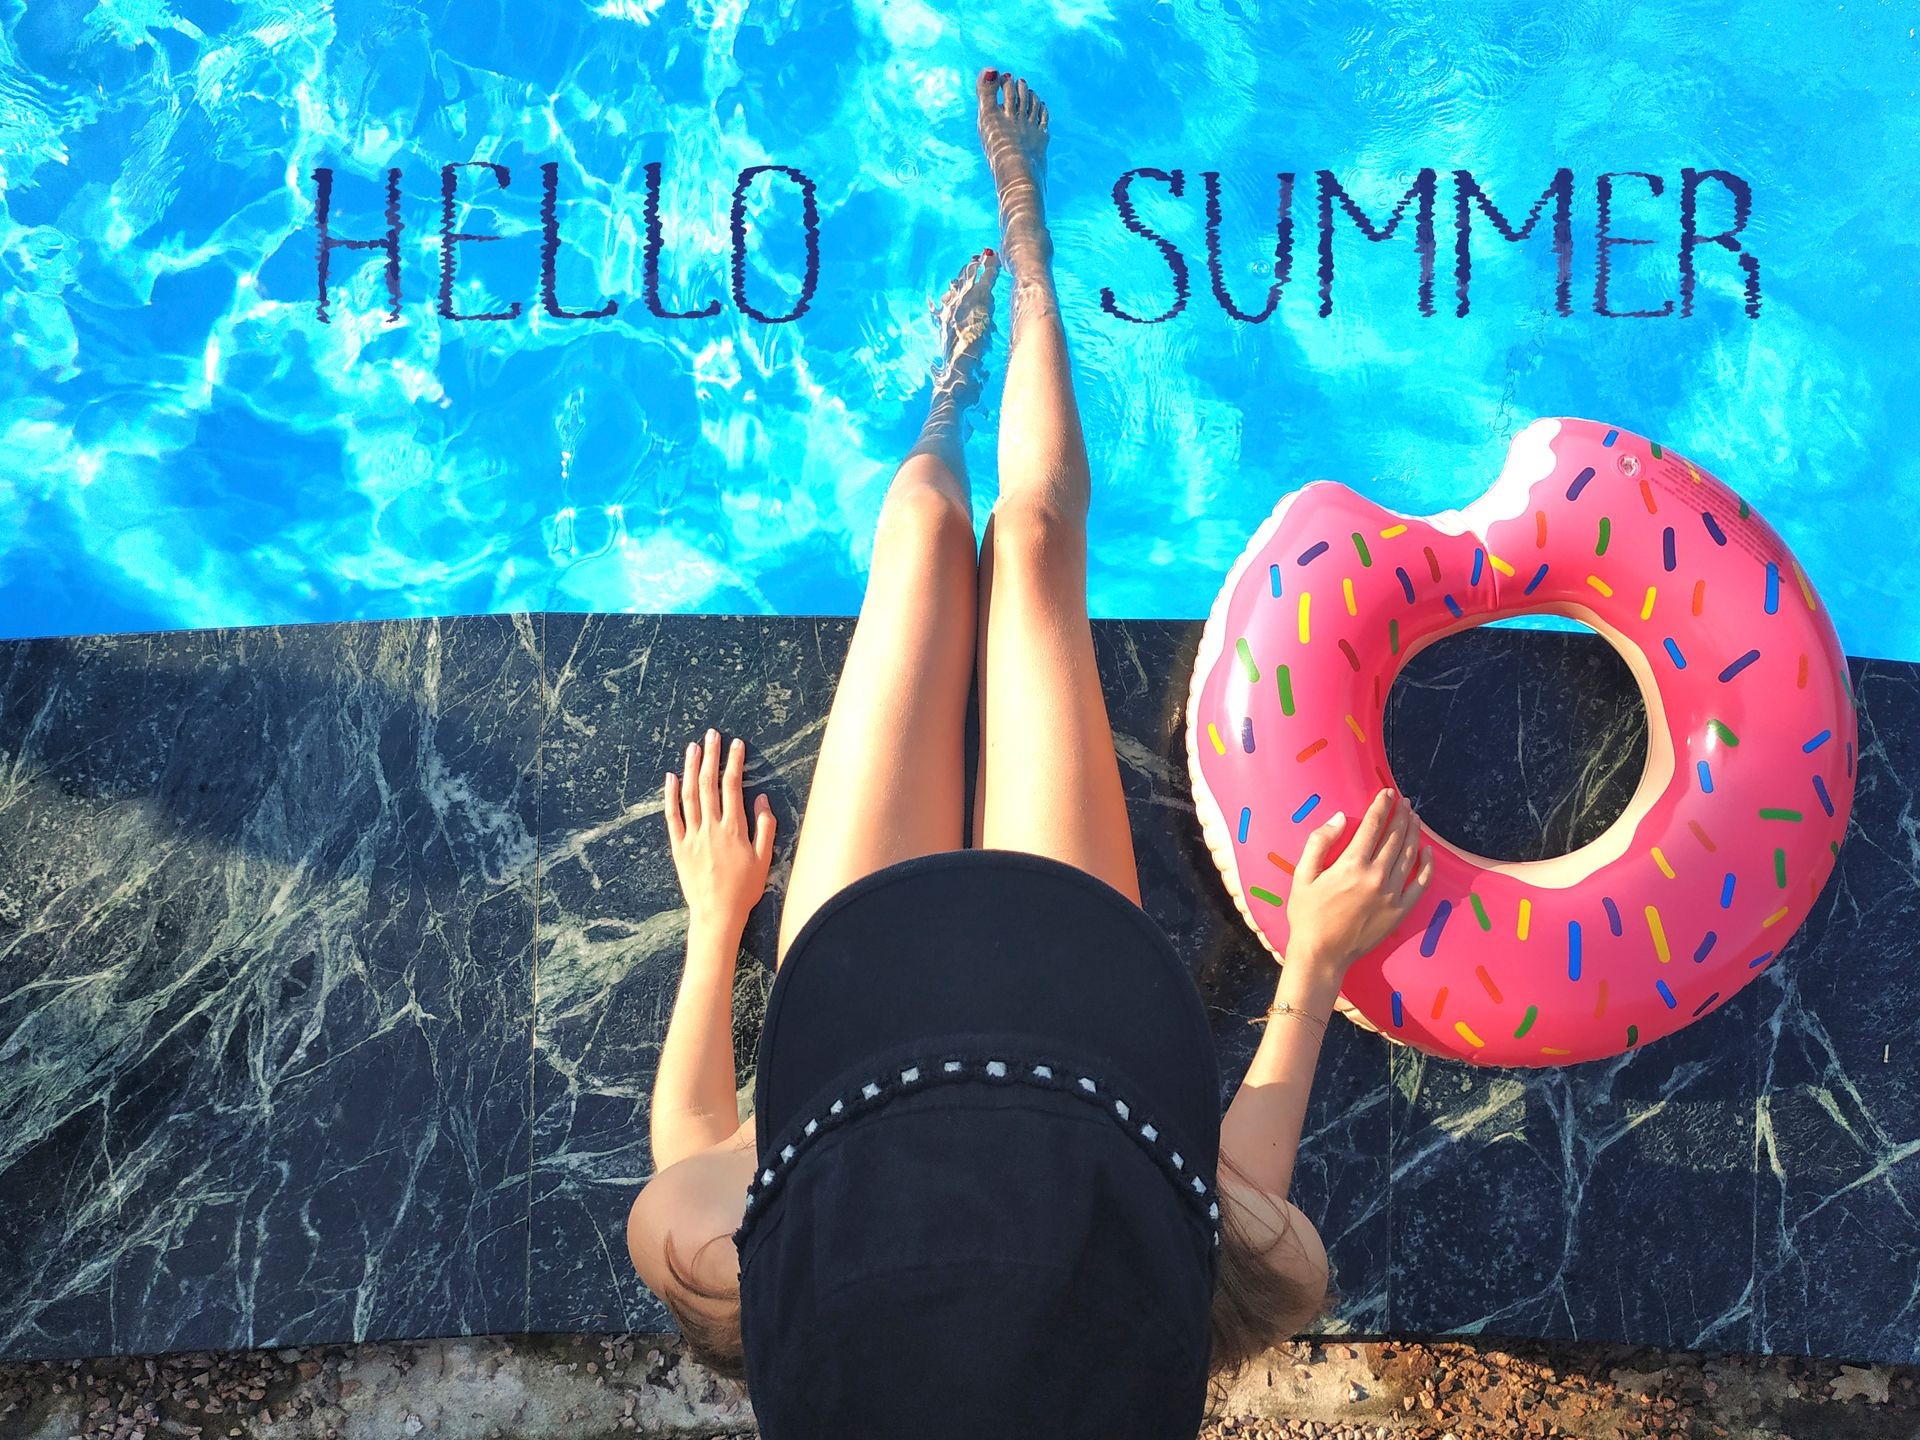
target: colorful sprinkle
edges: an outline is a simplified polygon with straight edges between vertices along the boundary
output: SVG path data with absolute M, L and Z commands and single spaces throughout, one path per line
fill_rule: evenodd
M 1286 874 L 1291 875 L 1295 873 L 1295 866 L 1275 851 L 1268 851 L 1267 859 Z
M 1542 1046 L 1539 1052 L 1543 1055 L 1556 1056 L 1563 1056 L 1570 1055 L 1571 1051 L 1567 1049 L 1558 1047 Z
M 1537 1005 L 1530 1005 L 1527 1010 L 1521 1023 L 1514 1032 L 1514 1038 L 1523 1038 L 1537 1018 L 1538 1010 Z
M 1809 657 L 1804 653 L 1799 656 L 1797 679 L 1796 684 L 1797 688 L 1805 689 L 1807 683 L 1809 670 Z
M 1716 932 L 1707 930 L 1693 958 L 1695 963 L 1702 963 L 1715 943 L 1717 938 Z
M 1702 510 L 1703 521 L 1708 532 L 1717 545 L 1723 546 L 1727 543 L 1725 535 L 1710 512 Z
M 1412 604 L 1415 599 L 1415 593 L 1411 579 L 1404 567 L 1396 567 L 1396 575 L 1400 582 L 1407 601 Z
M 1638 1035 L 1637 1026 L 1630 1024 L 1627 1027 L 1627 1039 L 1626 1044 L 1630 1048 L 1636 1045 L 1638 1040 Z
M 1724 875 L 1720 904 L 1722 909 L 1730 909 L 1735 887 L 1736 876 L 1731 871 Z
M 1663 640 L 1664 647 L 1678 669 L 1686 669 L 1686 660 L 1672 637 L 1668 637 Z
M 1692 594 L 1691 612 L 1696 617 L 1700 616 L 1703 608 L 1705 588 L 1705 579 L 1698 579 L 1695 584 Z
M 1595 472 L 1593 467 L 1585 467 L 1576 477 L 1567 490 L 1566 494 L 1569 501 L 1576 500 L 1581 492 L 1592 479 Z
M 1397 656 L 1399 652 L 1399 637 L 1397 619 L 1390 619 L 1388 624 L 1390 645 L 1390 654 Z
M 1243 665 L 1249 683 L 1257 682 L 1259 678 L 1259 671 L 1253 658 L 1245 636 L 1236 639 L 1236 652 Z
M 1351 538 L 1363 567 L 1371 567 L 1371 557 L 1363 535 L 1358 532 L 1352 532 Z
M 1597 576 L 1589 574 L 1586 581 L 1601 594 L 1606 597 L 1611 597 L 1613 593 L 1612 588 Z
M 1716 718 L 1708 720 L 1708 726 L 1711 731 L 1717 732 L 1722 742 L 1731 747 L 1737 747 L 1740 743 L 1736 734 L 1722 721 Z
M 1689 820 L 1689 828 L 1707 851 L 1712 854 L 1717 851 L 1717 847 L 1698 820 Z
M 1444 603 L 1455 618 L 1462 618 L 1464 612 L 1450 593 L 1444 596 Z
M 1677 1001 L 1663 979 L 1657 979 L 1655 983 L 1655 987 L 1668 1008 L 1671 1009 L 1676 1007 Z
M 1659 847 L 1655 846 L 1650 848 L 1652 856 L 1664 875 L 1669 879 L 1676 878 L 1674 871 Z
M 1832 737 L 1832 731 L 1823 729 L 1820 733 L 1803 743 L 1803 753 L 1812 753 Z
M 1789 907 L 1784 906 L 1763 920 L 1763 928 L 1770 927 L 1788 914 Z
M 1671 573 L 1676 567 L 1675 544 L 1675 530 L 1671 527 L 1666 527 L 1663 534 L 1663 556 L 1664 568 Z
M 1240 813 L 1238 831 L 1238 843 L 1246 843 L 1251 817 L 1250 807 L 1243 807 Z
M 1813 593 L 1809 583 L 1800 565 L 1795 560 L 1794 569 L 1797 580 L 1807 606 L 1810 611 L 1817 609 Z
M 1470 585 L 1479 585 L 1484 567 L 1485 553 L 1483 549 L 1476 547 L 1470 579 Z
M 1441 1016 L 1448 994 L 1448 987 L 1440 986 L 1436 993 L 1433 1005 L 1430 1012 L 1430 1018 L 1437 1021 Z
M 1715 991 L 1698 1005 L 1693 1012 L 1693 1017 L 1697 1018 L 1719 998 L 1719 992 Z
M 1426 927 L 1420 946 L 1421 954 L 1427 958 L 1432 956 L 1452 908 L 1451 900 L 1442 899 L 1438 904 Z
M 1656 593 L 1656 587 L 1650 585 L 1647 590 L 1640 615 L 1642 621 L 1650 618 L 1654 605 Z
M 1657 506 L 1651 489 L 1648 480 L 1643 478 L 1639 483 L 1644 504 L 1649 514 L 1657 514 Z
M 1547 537 L 1547 518 L 1544 511 L 1536 511 L 1536 542 L 1537 548 L 1544 548 Z
M 1255 749 L 1253 726 L 1251 716 L 1243 716 L 1242 721 L 1241 741 L 1244 753 L 1253 753 Z
M 1749 963 L 1749 969 L 1754 969 L 1758 968 L 1771 958 L 1775 952 L 1770 950 L 1762 953 Z
M 1803 819 L 1803 815 L 1801 811 L 1783 808 L 1771 807 L 1759 809 L 1759 817 L 1763 820 L 1779 820 L 1797 822 Z M 1817 783 L 1818 777 L 1815 777 Z
M 1651 455 L 1655 459 L 1661 458 L 1662 454 L 1661 446 L 1657 443 L 1649 442 Z
M 1401 991 L 1394 990 L 1391 998 L 1392 1010 L 1392 1023 L 1397 1028 L 1403 1027 L 1404 1023 L 1403 998 Z
M 1848 778 L 1852 778 L 1854 771 L 1854 748 L 1853 741 L 1848 741 L 1845 748 L 1846 758 L 1846 772 Z
M 1442 576 L 1441 568 L 1436 555 L 1431 546 L 1425 546 L 1423 551 L 1432 580 L 1437 583 L 1441 580 Z
M 1544 578 L 1548 571 L 1548 564 L 1542 563 L 1531 580 L 1523 590 L 1523 594 L 1531 594 Z
M 1609 993 L 1609 982 L 1604 978 L 1598 983 L 1596 1004 L 1593 1015 L 1596 1020 L 1602 1018 L 1606 1011 Z
M 1311 595 L 1307 592 L 1303 592 L 1300 597 L 1298 611 L 1298 625 L 1299 643 L 1304 644 L 1309 643 L 1309 616 Z
M 1408 528 L 1405 524 L 1398 524 L 1384 529 L 1380 532 L 1382 539 L 1391 539 L 1405 533 Z
M 1491 923 L 1480 897 L 1476 892 L 1470 892 L 1469 897 L 1473 909 L 1480 927 L 1484 931 L 1491 931 Z
M 1495 1004 L 1503 1003 L 1502 995 L 1490 974 L 1484 965 L 1476 966 L 1475 975 Z
M 1754 649 L 1747 652 L 1742 656 L 1725 667 L 1720 673 L 1718 678 L 1723 682 L 1729 681 L 1759 658 L 1760 651 Z
M 1283 716 L 1292 716 L 1295 712 L 1294 698 L 1291 683 L 1289 665 L 1281 664 L 1276 671 L 1276 676 Z
M 1214 722 L 1209 722 L 1207 728 L 1208 734 L 1217 754 L 1226 754 L 1226 747 Z
M 1249 888 L 1249 894 L 1258 899 L 1270 904 L 1278 906 L 1285 904 L 1282 897 L 1261 887 L 1255 886 Z
M 1454 1028 L 1466 1041 L 1476 1049 L 1483 1048 L 1484 1043 L 1476 1033 L 1463 1021 L 1456 1021 Z
M 1282 593 L 1280 571 L 1278 564 L 1274 563 L 1270 565 L 1270 575 L 1271 592 L 1274 598 L 1280 597 Z
M 1784 889 L 1787 885 L 1786 867 L 1785 865 L 1786 857 L 1784 849 L 1776 848 L 1774 852 L 1774 867 L 1778 888 Z
M 1775 614 L 1778 610 L 1778 591 L 1779 574 L 1777 565 L 1769 561 L 1766 567 L 1766 581 L 1764 607 L 1767 614 Z
M 1488 559 L 1498 573 L 1511 578 L 1516 572 L 1514 567 L 1499 556 L 1489 553 Z
M 1366 736 L 1356 718 L 1350 712 L 1345 718 L 1347 724 L 1361 744 L 1366 744 Z
M 1530 925 L 1531 903 L 1529 899 L 1523 897 L 1519 902 L 1518 906 L 1516 935 L 1518 940 L 1523 941 L 1527 939 Z
M 1317 792 L 1309 796 L 1293 813 L 1291 819 L 1296 823 L 1301 821 L 1317 806 L 1322 798 Z
M 1706 794 L 1713 794 L 1713 785 L 1709 763 L 1703 759 L 1697 762 L 1697 772 L 1702 792 Z
M 1603 447 L 1611 447 L 1614 443 L 1619 433 L 1616 429 L 1609 429 L 1606 434 L 1603 440 Z
M 1323 540 L 1315 543 L 1302 552 L 1295 563 L 1304 567 L 1323 554 L 1330 548 L 1329 542 Z
M 1645 907 L 1646 917 L 1658 960 L 1663 965 L 1670 962 L 1670 951 L 1668 943 L 1657 907 L 1649 905 Z
M 1580 926 L 1578 920 L 1570 920 L 1568 924 L 1569 937 L 1568 965 L 1570 981 L 1578 981 L 1581 976 L 1582 946 Z
M 1303 763 L 1322 750 L 1326 748 L 1329 742 L 1324 736 L 1313 741 L 1298 752 L 1295 761 Z
M 1602 904 L 1608 915 L 1610 932 L 1617 938 L 1623 934 L 1622 920 L 1617 905 L 1610 896 L 1602 896 Z
M 1343 638 L 1338 642 L 1338 647 L 1346 658 L 1350 666 L 1356 674 L 1362 670 L 1362 663 L 1357 653 L 1349 640 Z
M 1813 787 L 1826 815 L 1830 818 L 1835 816 L 1835 809 L 1821 776 L 1816 774 L 1812 778 Z
M 1350 616 L 1357 615 L 1355 593 L 1351 577 L 1343 577 L 1342 582 L 1344 599 L 1347 611 Z
M 1604 556 L 1609 543 L 1610 533 L 1610 519 L 1602 516 L 1599 521 L 1597 542 L 1595 552 L 1596 556 Z

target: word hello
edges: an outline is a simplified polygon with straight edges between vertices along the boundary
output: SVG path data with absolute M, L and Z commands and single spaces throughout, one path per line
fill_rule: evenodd
M 806 314 L 818 285 L 820 269 L 819 217 L 814 182 L 797 168 L 758 164 L 738 172 L 730 207 L 730 298 L 736 311 L 763 324 L 786 324 Z M 1729 171 L 1682 168 L 1679 198 L 1679 315 L 1692 315 L 1699 247 L 1716 246 L 1733 255 L 1744 278 L 1745 314 L 1757 319 L 1760 307 L 1759 261 L 1737 240 L 1752 210 L 1751 188 Z M 1573 171 L 1561 167 L 1516 228 L 1465 168 L 1455 170 L 1452 214 L 1454 315 L 1469 314 L 1472 220 L 1476 207 L 1503 241 L 1518 243 L 1531 237 L 1551 201 L 1551 243 L 1557 266 L 1555 310 L 1571 316 Z M 1419 261 L 1418 306 L 1422 316 L 1435 314 L 1437 171 L 1423 167 L 1385 221 L 1376 226 L 1328 170 L 1316 170 L 1318 313 L 1323 319 L 1333 312 L 1335 203 L 1363 238 L 1377 244 L 1397 234 L 1409 204 L 1414 204 L 1413 236 Z M 762 175 L 781 178 L 800 189 L 805 262 L 800 293 L 783 314 L 771 314 L 753 305 L 746 292 L 747 196 Z M 1279 172 L 1273 278 L 1259 310 L 1244 309 L 1227 288 L 1221 256 L 1220 172 L 1202 171 L 1206 265 L 1213 300 L 1234 321 L 1258 325 L 1273 316 L 1292 273 L 1294 255 L 1293 172 Z M 1142 222 L 1131 196 L 1136 181 L 1153 182 L 1178 201 L 1189 194 L 1186 171 L 1138 167 L 1119 176 L 1111 195 L 1122 226 L 1156 246 L 1169 272 L 1174 297 L 1160 313 L 1140 316 L 1122 307 L 1109 286 L 1099 291 L 1103 312 L 1137 325 L 1165 323 L 1183 313 L 1191 297 L 1190 264 L 1177 245 Z M 318 319 L 327 324 L 332 253 L 335 249 L 384 251 L 390 318 L 401 316 L 400 170 L 387 171 L 384 236 L 372 239 L 341 238 L 332 232 L 332 170 L 315 169 L 318 246 Z M 453 308 L 458 245 L 495 242 L 503 237 L 454 231 L 459 170 L 484 167 L 504 191 L 512 182 L 506 165 L 472 160 L 442 166 L 438 315 L 457 322 L 504 322 L 521 316 L 521 301 L 498 313 L 461 314 Z M 1609 301 L 1611 251 L 1618 246 L 1657 242 L 1612 234 L 1611 207 L 1616 180 L 1645 181 L 1653 198 L 1661 198 L 1666 184 L 1657 173 L 1603 172 L 1596 179 L 1597 223 L 1593 312 L 1608 318 L 1662 318 L 1676 313 L 1671 297 L 1659 309 L 1615 311 Z M 618 314 L 619 301 L 609 299 L 593 309 L 567 309 L 558 300 L 555 273 L 561 241 L 557 216 L 558 164 L 546 163 L 542 171 L 540 305 L 555 319 L 598 320 Z M 659 320 L 698 320 L 721 313 L 719 299 L 692 310 L 672 311 L 660 301 L 660 163 L 645 165 L 643 304 Z M 1710 182 L 1731 195 L 1735 213 L 1731 226 L 1715 234 L 1699 233 L 1697 195 Z

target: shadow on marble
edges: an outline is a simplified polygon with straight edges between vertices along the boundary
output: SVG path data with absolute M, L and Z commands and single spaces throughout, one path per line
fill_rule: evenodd
M 524 1038 L 531 993 L 534 643 L 523 616 L 22 641 L 0 648 L 0 1170 L 0 1268 L 15 1299 L 0 1316 L 0 1351 L 11 1359 L 509 1330 L 525 1321 L 527 1118 Z

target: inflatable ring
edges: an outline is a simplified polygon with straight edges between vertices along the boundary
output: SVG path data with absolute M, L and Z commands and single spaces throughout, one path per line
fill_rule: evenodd
M 1513 439 L 1500 478 L 1467 508 L 1423 517 L 1390 512 L 1341 484 L 1316 480 L 1282 499 L 1230 571 L 1204 629 L 1187 700 L 1188 764 L 1203 833 L 1239 910 L 1275 957 L 1284 957 L 1291 872 L 1309 833 L 1338 810 L 1356 819 L 1390 777 L 1381 733 L 1385 697 L 1400 666 L 1438 638 L 1504 616 L 1548 611 L 1580 620 L 1613 643 L 1638 680 L 1649 723 L 1646 768 L 1627 810 L 1591 844 L 1543 862 L 1498 862 L 1433 835 L 1434 878 L 1405 921 L 1347 973 L 1340 1004 L 1347 1015 L 1423 1052 L 1491 1065 L 1544 1066 L 1609 1057 L 1669 1034 L 1718 1007 L 1769 966 L 1806 915 L 1836 863 L 1853 799 L 1858 720 L 1839 639 L 1804 572 L 1775 532 L 1730 488 L 1682 456 L 1627 431 L 1582 419 L 1538 419 Z

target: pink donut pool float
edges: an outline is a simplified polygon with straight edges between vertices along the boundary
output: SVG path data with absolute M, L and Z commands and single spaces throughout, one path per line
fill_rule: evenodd
M 1768 967 L 1806 916 L 1837 861 L 1853 798 L 1858 724 L 1843 652 L 1828 613 L 1784 542 L 1736 492 L 1684 457 L 1623 429 L 1579 418 L 1538 419 L 1513 439 L 1500 477 L 1468 507 L 1423 517 L 1392 513 L 1337 482 L 1315 481 L 1281 499 L 1228 574 L 1203 633 L 1187 700 L 1188 765 L 1204 836 L 1239 910 L 1273 955 L 1284 958 L 1291 873 L 1310 831 L 1340 809 L 1357 819 L 1380 787 L 1393 784 L 1381 736 L 1385 697 L 1402 664 L 1438 638 L 1502 616 L 1547 611 L 1581 620 L 1613 644 L 1638 681 L 1648 720 L 1647 764 L 1628 808 L 1592 843 L 1547 861 L 1507 862 L 1476 855 L 1427 830 L 1436 862 L 1431 884 L 1402 925 L 1352 967 L 1341 994 L 1347 1016 L 1424 1052 L 1486 1065 L 1543 1066 L 1605 1058 L 1668 1035 L 1718 1007 Z

